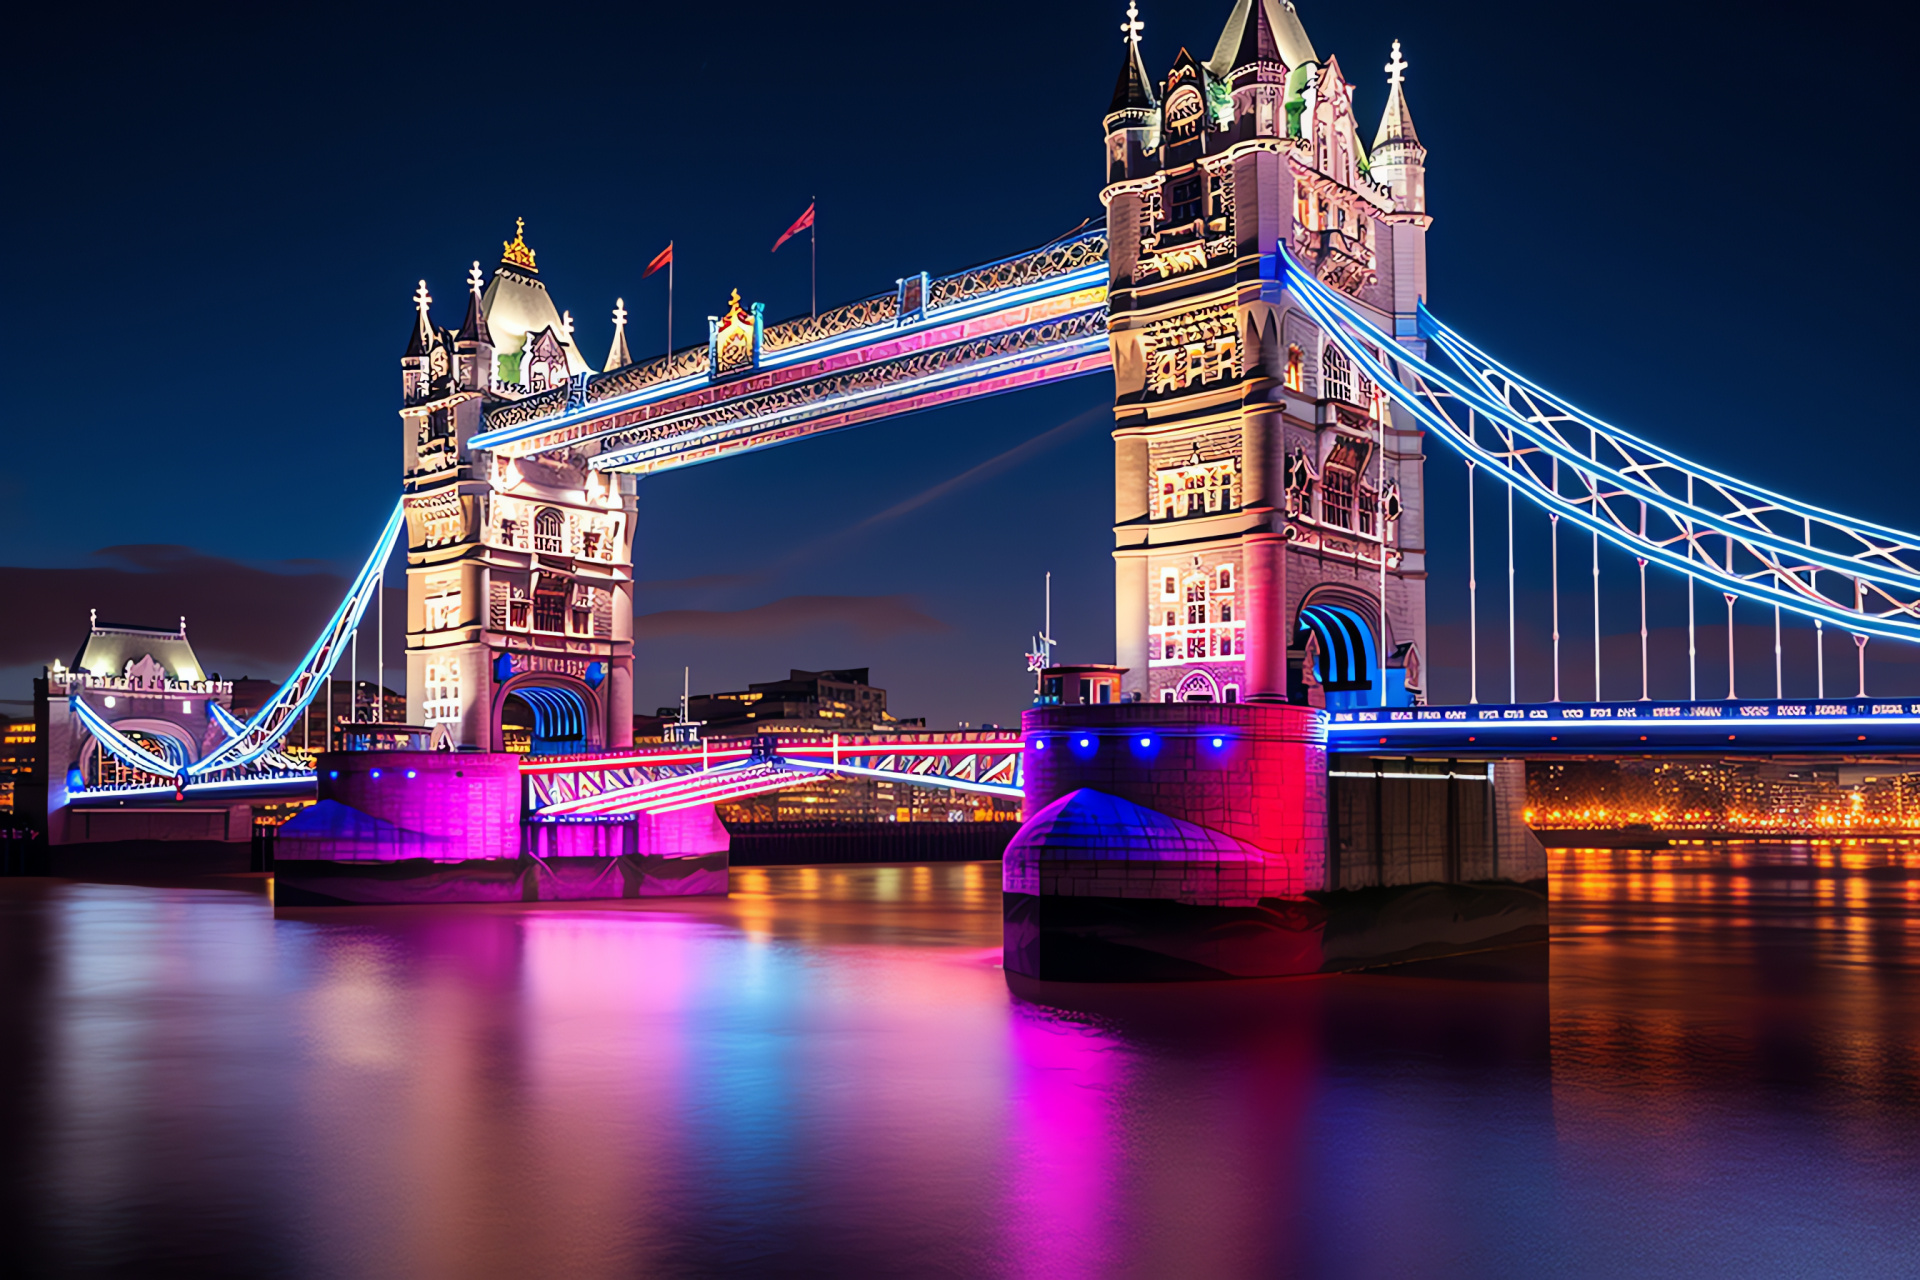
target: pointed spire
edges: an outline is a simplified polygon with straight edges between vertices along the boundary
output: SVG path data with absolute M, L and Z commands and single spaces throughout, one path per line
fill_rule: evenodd
M 1157 105 L 1153 92 L 1151 79 L 1145 69 L 1140 50 L 1140 37 L 1145 25 L 1140 19 L 1136 0 L 1131 0 L 1127 11 L 1128 21 L 1121 24 L 1126 50 L 1114 93 L 1108 111 L 1109 115 L 1125 111 L 1150 111 Z
M 486 321 L 482 299 L 484 279 L 479 262 L 475 260 L 468 275 L 469 293 L 467 311 L 456 340 L 463 342 L 483 342 L 491 344 L 492 340 Z
M 614 335 L 604 371 L 609 373 L 632 363 L 625 334 L 625 328 L 628 317 L 623 298 L 617 298 L 612 315 L 615 327 Z
M 1267 7 L 1263 3 L 1249 6 L 1249 20 L 1243 24 L 1240 42 L 1230 71 L 1252 68 L 1261 64 L 1285 64 Z
M 1220 79 L 1227 79 L 1235 69 L 1253 65 L 1263 57 L 1294 69 L 1319 60 L 1290 0 L 1237 0 L 1207 65 L 1210 73 Z
M 423 278 L 418 284 L 414 298 L 417 310 L 417 316 L 404 357 L 424 357 L 432 344 L 432 326 L 430 314 L 431 298 Z
M 1372 149 L 1376 152 L 1388 144 L 1418 145 L 1418 139 L 1403 92 L 1403 75 L 1410 65 L 1402 57 L 1400 41 L 1393 40 L 1391 59 L 1383 69 L 1389 73 L 1390 89 L 1389 98 Z

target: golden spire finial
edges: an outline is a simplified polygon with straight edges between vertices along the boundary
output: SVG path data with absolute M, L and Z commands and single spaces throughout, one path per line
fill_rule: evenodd
M 503 263 L 536 274 L 535 253 L 524 241 L 524 218 L 516 218 L 516 235 L 512 241 L 503 242 Z

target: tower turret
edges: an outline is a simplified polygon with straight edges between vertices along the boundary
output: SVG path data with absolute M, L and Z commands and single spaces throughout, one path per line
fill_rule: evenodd
M 423 398 L 429 383 L 429 354 L 434 345 L 434 335 L 430 313 L 431 299 L 425 280 L 420 280 L 414 296 L 417 313 L 402 361 L 404 402 L 411 404 Z
M 1104 124 L 1107 141 L 1107 183 L 1117 182 L 1150 170 L 1145 157 L 1159 147 L 1160 111 L 1138 45 L 1145 24 L 1139 20 L 1137 2 L 1130 0 L 1127 22 L 1121 24 L 1125 46 L 1123 62 Z
M 609 373 L 632 363 L 625 334 L 625 328 L 628 317 L 624 307 L 624 298 L 617 298 L 612 315 L 615 327 L 614 334 L 604 371 Z
M 479 262 L 475 260 L 468 275 L 469 293 L 467 311 L 454 343 L 459 387 L 466 389 L 484 391 L 491 385 L 494 367 L 494 348 L 491 333 L 487 324 L 482 297 L 484 281 Z
M 1394 40 L 1390 60 L 1384 69 L 1389 73 L 1390 94 L 1370 153 L 1372 177 L 1391 187 L 1396 212 L 1425 213 L 1424 178 L 1425 148 L 1420 144 L 1404 95 L 1403 77 L 1408 65 L 1402 57 L 1400 41 Z

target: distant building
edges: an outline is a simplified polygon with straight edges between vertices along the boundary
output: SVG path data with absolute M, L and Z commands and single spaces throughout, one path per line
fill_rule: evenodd
M 326 749 L 328 715 L 336 722 L 375 720 L 392 724 L 404 720 L 407 707 L 407 695 L 385 688 L 383 697 L 376 695 L 373 680 L 358 680 L 358 699 L 353 698 L 356 681 L 334 678 L 313 700 L 285 738 L 283 748 L 295 756 L 311 758 Z M 232 713 L 243 721 L 251 718 L 281 687 L 276 682 L 248 677 L 232 680 Z
M 1 721 L 4 726 L 0 731 L 0 811 L 12 812 L 17 809 L 21 786 L 34 774 L 39 738 L 36 720 L 32 716 Z
M 836 733 L 882 733 L 924 728 L 925 719 L 897 720 L 887 712 L 887 691 L 869 684 L 869 668 L 816 671 L 792 670 L 786 680 L 750 684 L 744 691 L 694 695 L 688 699 L 687 719 L 704 723 L 703 737 L 719 737 L 766 733 L 820 735 Z M 661 720 L 678 719 L 678 709 L 662 707 L 657 714 Z
M 814 671 L 791 670 L 787 679 L 753 684 L 740 691 L 689 696 L 686 719 L 700 723 L 700 737 L 719 738 L 766 734 L 813 737 L 836 734 L 887 734 L 924 730 L 925 718 L 897 719 L 887 709 L 887 691 L 871 685 L 869 668 Z M 1018 805 L 992 796 L 899 784 L 886 780 L 841 776 L 720 806 L 720 816 L 727 822 L 868 822 L 1018 820 Z M 661 707 L 655 717 L 635 717 L 635 738 L 668 738 L 680 716 L 679 708 Z

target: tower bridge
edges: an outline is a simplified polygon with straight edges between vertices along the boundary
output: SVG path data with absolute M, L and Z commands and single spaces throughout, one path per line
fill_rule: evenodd
M 1144 949 L 1224 973 L 1297 971 L 1292 928 L 1260 903 L 1436 882 L 1539 880 L 1545 863 L 1517 816 L 1515 759 L 1560 753 L 1913 751 L 1920 748 L 1920 701 L 1867 696 L 1865 652 L 1870 640 L 1920 641 L 1920 538 L 1796 500 L 1687 459 L 1596 417 L 1498 361 L 1428 307 L 1426 166 L 1398 41 L 1384 65 L 1385 106 L 1369 131 L 1342 63 L 1317 51 L 1287 0 L 1236 0 L 1206 58 L 1182 49 L 1150 72 L 1138 8 L 1129 6 L 1115 88 L 1100 125 L 1101 219 L 1063 238 L 946 276 L 910 271 L 864 299 L 776 323 L 736 294 L 709 319 L 705 341 L 646 360 L 631 357 L 622 323 L 597 370 L 545 286 L 522 224 L 490 274 L 473 264 L 458 327 L 442 327 L 423 281 L 402 363 L 403 492 L 365 567 L 302 666 L 260 713 L 167 756 L 97 713 L 84 680 L 67 693 L 100 758 L 175 789 L 247 784 L 287 763 L 275 748 L 342 655 L 401 536 L 407 555 L 408 714 L 464 782 L 460 761 L 498 755 L 509 702 L 528 708 L 536 727 L 515 805 L 560 850 L 596 824 L 645 822 L 679 854 L 706 856 L 698 823 L 667 820 L 755 790 L 797 785 L 824 769 L 1025 795 L 1026 821 L 1007 860 L 1009 966 L 1056 975 L 1100 969 L 1091 937 L 1126 917 L 1088 904 L 1146 898 L 1205 912 L 1262 910 L 1252 951 L 1204 958 L 1183 942 Z M 645 476 L 953 403 L 1093 374 L 1113 377 L 1115 633 L 1120 703 L 1035 707 L 1019 735 L 633 746 L 632 527 Z M 1326 819 L 1327 752 L 1490 760 L 1481 794 L 1448 770 L 1442 854 L 1387 856 L 1389 807 L 1426 813 L 1377 769 L 1371 860 L 1344 856 L 1343 809 Z M 1469 702 L 1434 706 L 1426 673 L 1429 554 L 1468 565 Z M 1515 544 L 1536 537 L 1551 546 L 1552 698 L 1519 696 Z M 1651 697 L 1647 569 L 1688 596 L 1688 699 Z M 1637 575 L 1642 643 L 1637 669 L 1602 669 L 1602 563 Z M 1735 614 L 1772 620 L 1775 680 L 1767 698 L 1735 688 Z M 1728 685 L 1724 700 L 1699 688 L 1699 589 L 1725 605 Z M 1467 546 L 1428 547 L 1428 481 L 1466 486 Z M 319 779 L 321 797 L 375 806 L 395 778 L 363 761 Z M 1815 696 L 1788 698 L 1783 632 L 1812 628 Z M 1587 617 L 1586 594 L 1561 587 L 1562 546 L 1591 586 L 1592 676 L 1561 661 Z M 1852 637 L 1856 688 L 1828 694 L 1828 629 Z M 1482 534 L 1505 558 L 1505 604 L 1481 602 Z M 103 784 L 77 775 L 56 802 L 83 802 Z M 317 847 L 368 827 L 337 816 Z M 1525 895 L 1493 915 L 1524 931 Z

